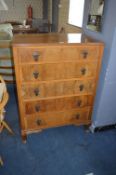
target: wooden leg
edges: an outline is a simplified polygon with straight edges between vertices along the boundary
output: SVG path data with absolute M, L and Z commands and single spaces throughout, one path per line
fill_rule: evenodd
M 12 134 L 14 134 L 14 132 L 12 130 L 5 121 L 2 121 L 3 126 Z
M 0 164 L 2 167 L 4 163 L 3 162 L 2 158 L 0 156 Z
M 90 128 L 90 124 L 86 125 L 84 125 L 84 129 L 86 133 L 89 133 L 90 131 L 89 126 Z
M 27 139 L 27 134 L 25 133 L 20 134 L 22 135 L 22 139 L 23 143 L 26 143 Z
M 3 124 L 0 124 L 0 134 L 2 132 L 3 128 Z

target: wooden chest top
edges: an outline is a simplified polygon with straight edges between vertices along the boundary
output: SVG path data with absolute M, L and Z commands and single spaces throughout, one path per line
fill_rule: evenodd
M 97 43 L 103 45 L 103 43 L 89 37 L 81 33 L 70 33 L 66 34 L 54 33 L 51 33 L 47 34 L 29 34 L 31 35 L 26 34 L 20 35 L 21 34 L 17 35 L 14 35 L 13 41 L 13 45 L 16 46 L 16 45 L 20 46 L 20 45 L 22 46 L 23 45 L 27 46 L 32 45 L 34 46 L 39 45 L 61 44 L 63 45 L 68 44 L 87 44 L 85 45 L 89 44 L 93 44 L 94 46 L 94 42 L 96 45 Z

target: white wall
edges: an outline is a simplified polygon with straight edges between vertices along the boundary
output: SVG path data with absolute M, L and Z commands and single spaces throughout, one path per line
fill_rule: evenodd
M 104 13 L 102 21 L 102 28 L 101 32 L 95 32 L 87 29 L 86 27 L 88 15 L 88 11 L 89 1 L 91 0 L 86 0 L 85 7 L 84 21 L 83 28 L 85 34 L 98 40 L 99 40 L 103 41 L 105 46 L 103 59 L 102 62 L 101 74 L 100 75 L 96 98 L 94 106 L 94 108 L 92 120 L 92 124 L 93 128 L 95 127 L 99 127 L 107 125 L 111 125 L 116 124 L 116 48 L 115 50 L 116 44 L 116 30 L 115 32 L 116 26 L 116 22 L 115 18 L 116 14 L 116 0 L 105 0 L 104 11 Z
M 81 29 L 75 26 L 68 24 L 68 20 L 69 6 L 69 0 L 60 0 L 61 7 L 59 9 L 59 18 L 58 29 L 59 31 L 62 27 L 65 28 L 66 33 L 67 32 L 72 32 L 70 33 L 75 32 L 76 32 L 76 33 L 80 31 L 81 31 Z
M 22 21 L 27 18 L 27 8 L 29 4 L 31 4 L 33 8 L 33 17 L 38 18 L 38 17 L 42 17 L 42 0 L 14 0 L 14 7 L 13 4 L 13 0 L 5 0 L 6 4 L 7 4 L 9 9 L 7 10 L 9 11 L 0 11 L 0 21 L 12 20 L 21 21 Z

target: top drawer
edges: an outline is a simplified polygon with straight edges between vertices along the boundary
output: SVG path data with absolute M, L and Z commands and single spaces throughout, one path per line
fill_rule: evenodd
M 48 46 L 44 47 L 29 47 L 19 48 L 17 49 L 19 58 L 19 63 L 32 63 L 47 62 L 72 61 L 90 60 L 94 60 L 98 58 L 99 50 L 99 46 Z

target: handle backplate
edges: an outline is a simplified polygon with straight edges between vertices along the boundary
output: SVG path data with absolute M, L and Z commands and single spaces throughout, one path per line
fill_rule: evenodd
M 88 56 L 88 51 L 84 50 L 86 51 L 82 51 L 83 58 L 86 59 Z
M 34 92 L 35 96 L 39 96 L 40 94 L 40 92 L 38 88 L 34 89 Z
M 33 71 L 33 75 L 36 80 L 39 76 L 39 72 L 35 71 L 34 73 Z
M 32 56 L 34 60 L 34 61 L 38 61 L 39 59 L 40 54 L 38 53 L 40 52 L 37 51 L 33 52 Z

